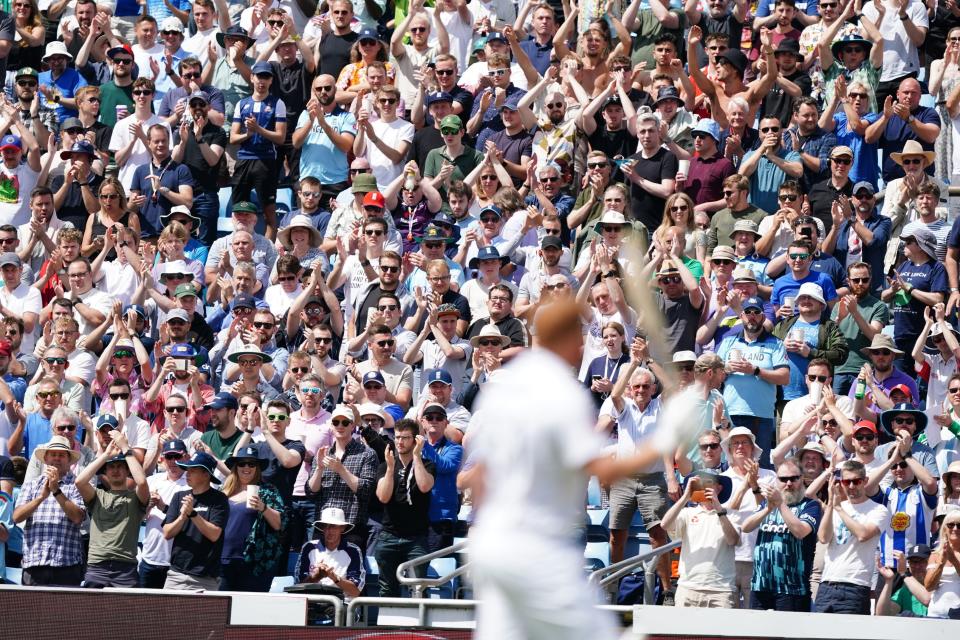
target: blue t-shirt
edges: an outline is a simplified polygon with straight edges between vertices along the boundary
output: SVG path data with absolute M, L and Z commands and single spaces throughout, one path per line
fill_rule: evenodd
M 730 416 L 748 416 L 773 419 L 775 414 L 776 386 L 752 374 L 732 373 L 727 375 L 724 391 L 724 399 Z M 782 341 L 769 333 L 764 332 L 755 342 L 747 342 L 741 334 L 727 336 L 720 345 L 716 353 L 726 363 L 730 358 L 730 351 L 735 349 L 740 351 L 741 357 L 760 369 L 770 370 L 789 366 Z
M 31 413 L 27 415 L 23 438 L 24 455 L 28 460 L 32 459 L 33 452 L 35 448 L 49 441 L 53 434 L 50 419 L 44 417 L 39 413 Z M 17 452 L 9 452 L 13 455 Z
M 823 513 L 819 501 L 805 498 L 790 508 L 794 516 L 811 527 L 811 531 L 802 539 L 798 539 L 791 533 L 784 520 L 780 509 L 776 509 L 766 516 L 760 525 L 754 550 L 754 570 L 751 585 L 753 591 L 803 596 L 809 594 L 809 578 L 812 568 L 818 528 Z
M 249 117 L 254 116 L 261 127 L 269 131 L 276 131 L 276 124 L 286 122 L 286 110 L 284 102 L 272 94 L 261 101 L 254 100 L 253 96 L 248 96 L 240 100 L 235 107 L 232 122 L 240 124 L 240 133 L 246 133 L 245 120 Z M 259 134 L 254 134 L 241 144 L 237 152 L 237 160 L 263 160 L 276 158 L 276 145 L 265 137 Z
M 948 289 L 948 282 L 944 264 L 931 260 L 921 265 L 916 265 L 908 260 L 898 269 L 898 273 L 903 281 L 921 291 L 937 293 L 942 293 L 946 297 Z M 918 336 L 924 328 L 924 309 L 928 306 L 910 296 L 908 305 L 898 305 L 895 297 L 893 306 L 894 336 L 898 339 Z
M 78 71 L 72 68 L 66 68 L 63 74 L 54 81 L 51 71 L 45 71 L 39 74 L 38 81 L 40 86 L 54 86 L 59 94 L 64 98 L 73 98 L 78 89 L 88 84 Z M 52 106 L 56 112 L 58 120 L 61 124 L 68 117 L 76 117 L 78 112 L 74 109 L 68 109 L 60 103 L 51 103 L 47 106 Z
M 787 356 L 790 367 L 790 381 L 784 388 L 784 399 L 788 401 L 807 395 L 806 373 L 808 364 L 810 359 L 797 352 L 788 352 Z M 820 322 L 808 323 L 799 318 L 790 331 L 802 331 L 804 335 L 803 341 L 812 348 L 818 347 L 818 342 Z
M 920 139 L 913 131 L 911 126 L 897 115 L 893 115 L 888 121 L 880 139 L 880 147 L 883 159 L 882 174 L 885 183 L 905 175 L 901 166 L 892 160 L 890 153 L 902 151 L 906 141 L 913 140 L 919 142 L 924 151 L 934 151 L 934 142 L 928 143 Z M 911 113 L 919 122 L 927 124 L 933 123 L 940 127 L 942 123 L 937 111 L 932 108 L 920 106 Z M 927 167 L 926 171 L 930 176 L 934 175 L 935 163 Z
M 801 285 L 808 282 L 812 282 L 817 284 L 822 288 L 825 300 L 829 302 L 837 298 L 837 293 L 831 278 L 826 274 L 816 271 L 811 271 L 806 277 L 800 280 L 796 280 L 792 273 L 787 273 L 775 280 L 771 297 L 771 301 L 775 307 L 783 306 L 783 297 L 796 297 Z
M 331 139 L 318 124 L 314 122 L 301 149 L 300 164 L 300 177 L 315 177 L 323 184 L 334 184 L 347 181 L 349 173 L 348 156 L 334 145 Z M 334 111 L 325 115 L 325 119 L 332 129 L 341 134 L 357 134 L 356 120 L 353 114 L 338 107 Z M 300 115 L 296 124 L 297 130 L 307 125 L 311 118 L 310 113 L 305 110 Z
M 853 161 L 848 178 L 855 184 L 861 181 L 868 181 L 877 189 L 879 177 L 879 166 L 876 159 L 878 147 L 877 143 L 866 143 L 864 137 L 849 129 L 846 113 L 841 110 L 834 115 L 835 127 L 834 132 L 836 136 L 838 145 L 848 146 L 853 152 Z M 880 113 L 868 113 L 861 117 L 871 125 L 880 118 Z
M 782 169 L 765 157 L 761 157 L 753 174 L 750 178 L 749 203 L 767 212 L 774 212 L 780 209 L 778 198 L 779 187 L 789 178 Z M 787 162 L 801 162 L 800 153 L 782 148 L 776 152 L 776 156 Z M 759 152 L 757 149 L 745 153 L 744 160 Z

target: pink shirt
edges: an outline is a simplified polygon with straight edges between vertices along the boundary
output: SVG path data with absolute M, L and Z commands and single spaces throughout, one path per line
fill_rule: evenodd
M 333 428 L 329 425 L 330 413 L 322 409 L 311 419 L 303 418 L 302 409 L 291 414 L 291 421 L 285 433 L 287 438 L 300 440 L 304 444 L 306 451 L 303 463 L 300 467 L 294 486 L 293 496 L 305 497 L 305 485 L 313 470 L 313 460 L 318 450 L 322 447 L 332 447 L 334 443 L 334 435 Z

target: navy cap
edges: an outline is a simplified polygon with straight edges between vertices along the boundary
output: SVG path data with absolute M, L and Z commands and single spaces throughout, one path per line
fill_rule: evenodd
M 439 211 L 433 218 L 432 222 L 437 225 L 444 225 L 452 227 L 456 226 L 456 222 L 454 220 L 451 215 L 443 211 Z
M 85 154 L 89 156 L 94 157 L 96 153 L 94 146 L 89 141 L 85 140 L 78 140 L 72 144 L 69 150 L 65 150 L 60 152 L 61 159 L 68 159 L 72 154 L 77 153 Z
M 142 306 L 138 305 L 128 305 L 123 309 L 124 315 L 131 309 L 133 309 L 135 313 L 145 320 L 147 319 L 146 313 Z
M 108 414 L 102 414 L 97 421 L 97 428 L 98 430 L 104 427 L 108 427 L 111 429 L 118 429 L 119 425 L 119 421 L 115 416 Z
M 195 100 L 201 100 L 208 105 L 210 102 L 210 98 L 208 93 L 202 90 L 198 90 L 189 95 L 188 99 L 188 103 L 191 103 Z
M 503 103 L 500 108 L 501 111 L 505 109 L 513 111 L 519 111 L 519 104 L 521 96 L 515 93 L 511 96 L 507 97 Z
M 425 386 L 435 382 L 439 382 L 451 386 L 453 383 L 451 374 L 444 369 L 438 368 L 428 370 L 424 374 L 424 384 Z
M 488 245 L 479 249 L 477 255 L 469 261 L 468 268 L 475 269 L 479 266 L 479 262 L 485 260 L 499 260 L 502 266 L 510 262 L 509 257 L 500 255 L 499 251 L 496 246 Z
M 918 558 L 928 558 L 931 554 L 931 550 L 929 546 L 925 544 L 917 544 L 908 548 L 906 552 L 905 557 L 909 559 Z
M 262 472 L 268 465 L 268 460 L 261 457 L 258 448 L 254 446 L 248 445 L 235 452 L 236 453 L 225 460 L 225 464 L 227 467 L 232 469 L 238 460 L 245 459 L 252 459 L 257 461 Z
M 185 469 L 194 468 L 202 468 L 208 472 L 211 476 L 210 481 L 219 485 L 221 481 L 214 475 L 217 468 L 217 460 L 212 456 L 204 452 L 198 452 L 189 460 L 185 462 L 179 461 L 175 464 L 180 467 Z
M 247 294 L 239 294 L 234 297 L 234 299 L 231 305 L 231 311 L 240 307 L 255 309 L 256 305 L 253 297 Z
M 377 382 L 382 385 L 385 385 L 385 380 L 382 374 L 378 371 L 370 371 L 364 374 L 362 381 L 364 385 L 369 382 Z
M 443 102 L 448 102 L 452 104 L 453 100 L 452 96 L 449 92 L 441 91 L 433 92 L 428 94 L 426 100 L 426 104 L 428 107 L 434 103 Z
M 479 213 L 480 218 L 484 213 L 489 212 L 493 213 L 502 219 L 502 210 L 498 207 L 494 205 L 489 205 L 481 209 Z
M 204 408 L 216 410 L 225 408 L 232 409 L 237 409 L 239 406 L 237 399 L 230 393 L 226 392 L 221 392 L 216 394 L 213 400 L 204 406 Z
M 268 74 L 272 76 L 273 75 L 273 71 L 272 67 L 269 62 L 264 61 L 260 61 L 255 63 L 251 68 L 251 74 L 254 75 Z
M 758 309 L 762 311 L 764 308 L 763 302 L 757 297 L 752 297 L 745 299 L 741 305 L 742 310 L 753 309 Z
M 851 193 L 855 196 L 860 190 L 864 189 L 868 190 L 871 195 L 876 195 L 876 190 L 872 183 L 868 181 L 860 181 L 855 184 Z
M 169 453 L 187 454 L 187 448 L 184 442 L 178 438 L 164 443 L 162 449 L 162 454 L 165 455 Z
M 197 353 L 194 347 L 187 343 L 178 343 L 171 346 L 169 354 L 169 357 L 180 358 L 196 358 Z
M 492 32 L 487 35 L 487 43 L 491 42 L 495 40 L 499 40 L 504 42 L 508 42 L 506 36 L 501 32 Z
M 367 40 L 380 40 L 379 34 L 377 30 L 373 28 L 367 27 L 360 30 L 358 34 L 358 41 Z

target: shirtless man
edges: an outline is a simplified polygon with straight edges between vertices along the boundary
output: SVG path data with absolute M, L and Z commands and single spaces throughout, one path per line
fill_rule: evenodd
M 599 77 L 608 73 L 610 59 L 617 55 L 630 55 L 632 44 L 631 36 L 621 21 L 607 11 L 607 14 L 619 40 L 619 44 L 610 52 L 607 37 L 596 21 L 590 23 L 586 31 L 579 36 L 578 54 L 583 61 L 583 66 L 579 78 L 582 87 L 592 96 L 596 94 L 595 83 Z M 568 43 L 578 21 L 579 6 L 569 13 L 570 14 L 554 37 L 554 55 L 561 60 L 571 53 Z
M 773 88 L 779 73 L 770 39 L 769 31 L 765 29 L 761 31 L 762 52 L 766 60 L 766 74 L 748 85 L 743 83 L 743 74 L 747 64 L 747 60 L 743 53 L 735 49 L 729 49 L 718 55 L 716 68 L 718 76 L 712 81 L 695 64 L 690 66 L 690 76 L 704 94 L 711 98 L 711 115 L 724 128 L 728 126 L 726 112 L 730 99 L 740 95 L 751 106 L 746 121 L 753 122 L 757 111 L 763 99 Z M 688 37 L 688 60 L 696 60 L 696 50 L 703 36 L 701 27 L 695 26 L 690 29 Z

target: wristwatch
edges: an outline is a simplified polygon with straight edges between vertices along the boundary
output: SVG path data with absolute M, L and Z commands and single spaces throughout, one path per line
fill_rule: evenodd
M 196 511 L 197 510 L 192 510 L 188 515 L 188 519 L 192 519 L 192 518 L 197 516 L 198 515 Z
M 123 453 L 124 458 L 125 457 L 129 457 L 132 455 L 134 455 L 134 453 L 132 449 L 128 449 L 127 451 Z
M 753 374 L 755 377 L 759 377 L 760 375 L 760 368 L 757 366 L 755 366 Z
M 912 124 L 916 121 L 916 117 L 911 114 L 909 116 L 907 120 L 908 124 Z
M 725 517 L 729 514 L 728 513 L 727 509 L 720 509 L 716 511 L 718 517 Z
M 52 492 L 52 495 L 56 497 L 62 496 L 63 494 L 62 490 L 58 487 L 58 488 L 56 491 Z
M 362 261 L 361 260 L 360 265 L 363 267 L 371 266 L 369 265 L 371 264 L 369 260 L 366 259 Z

